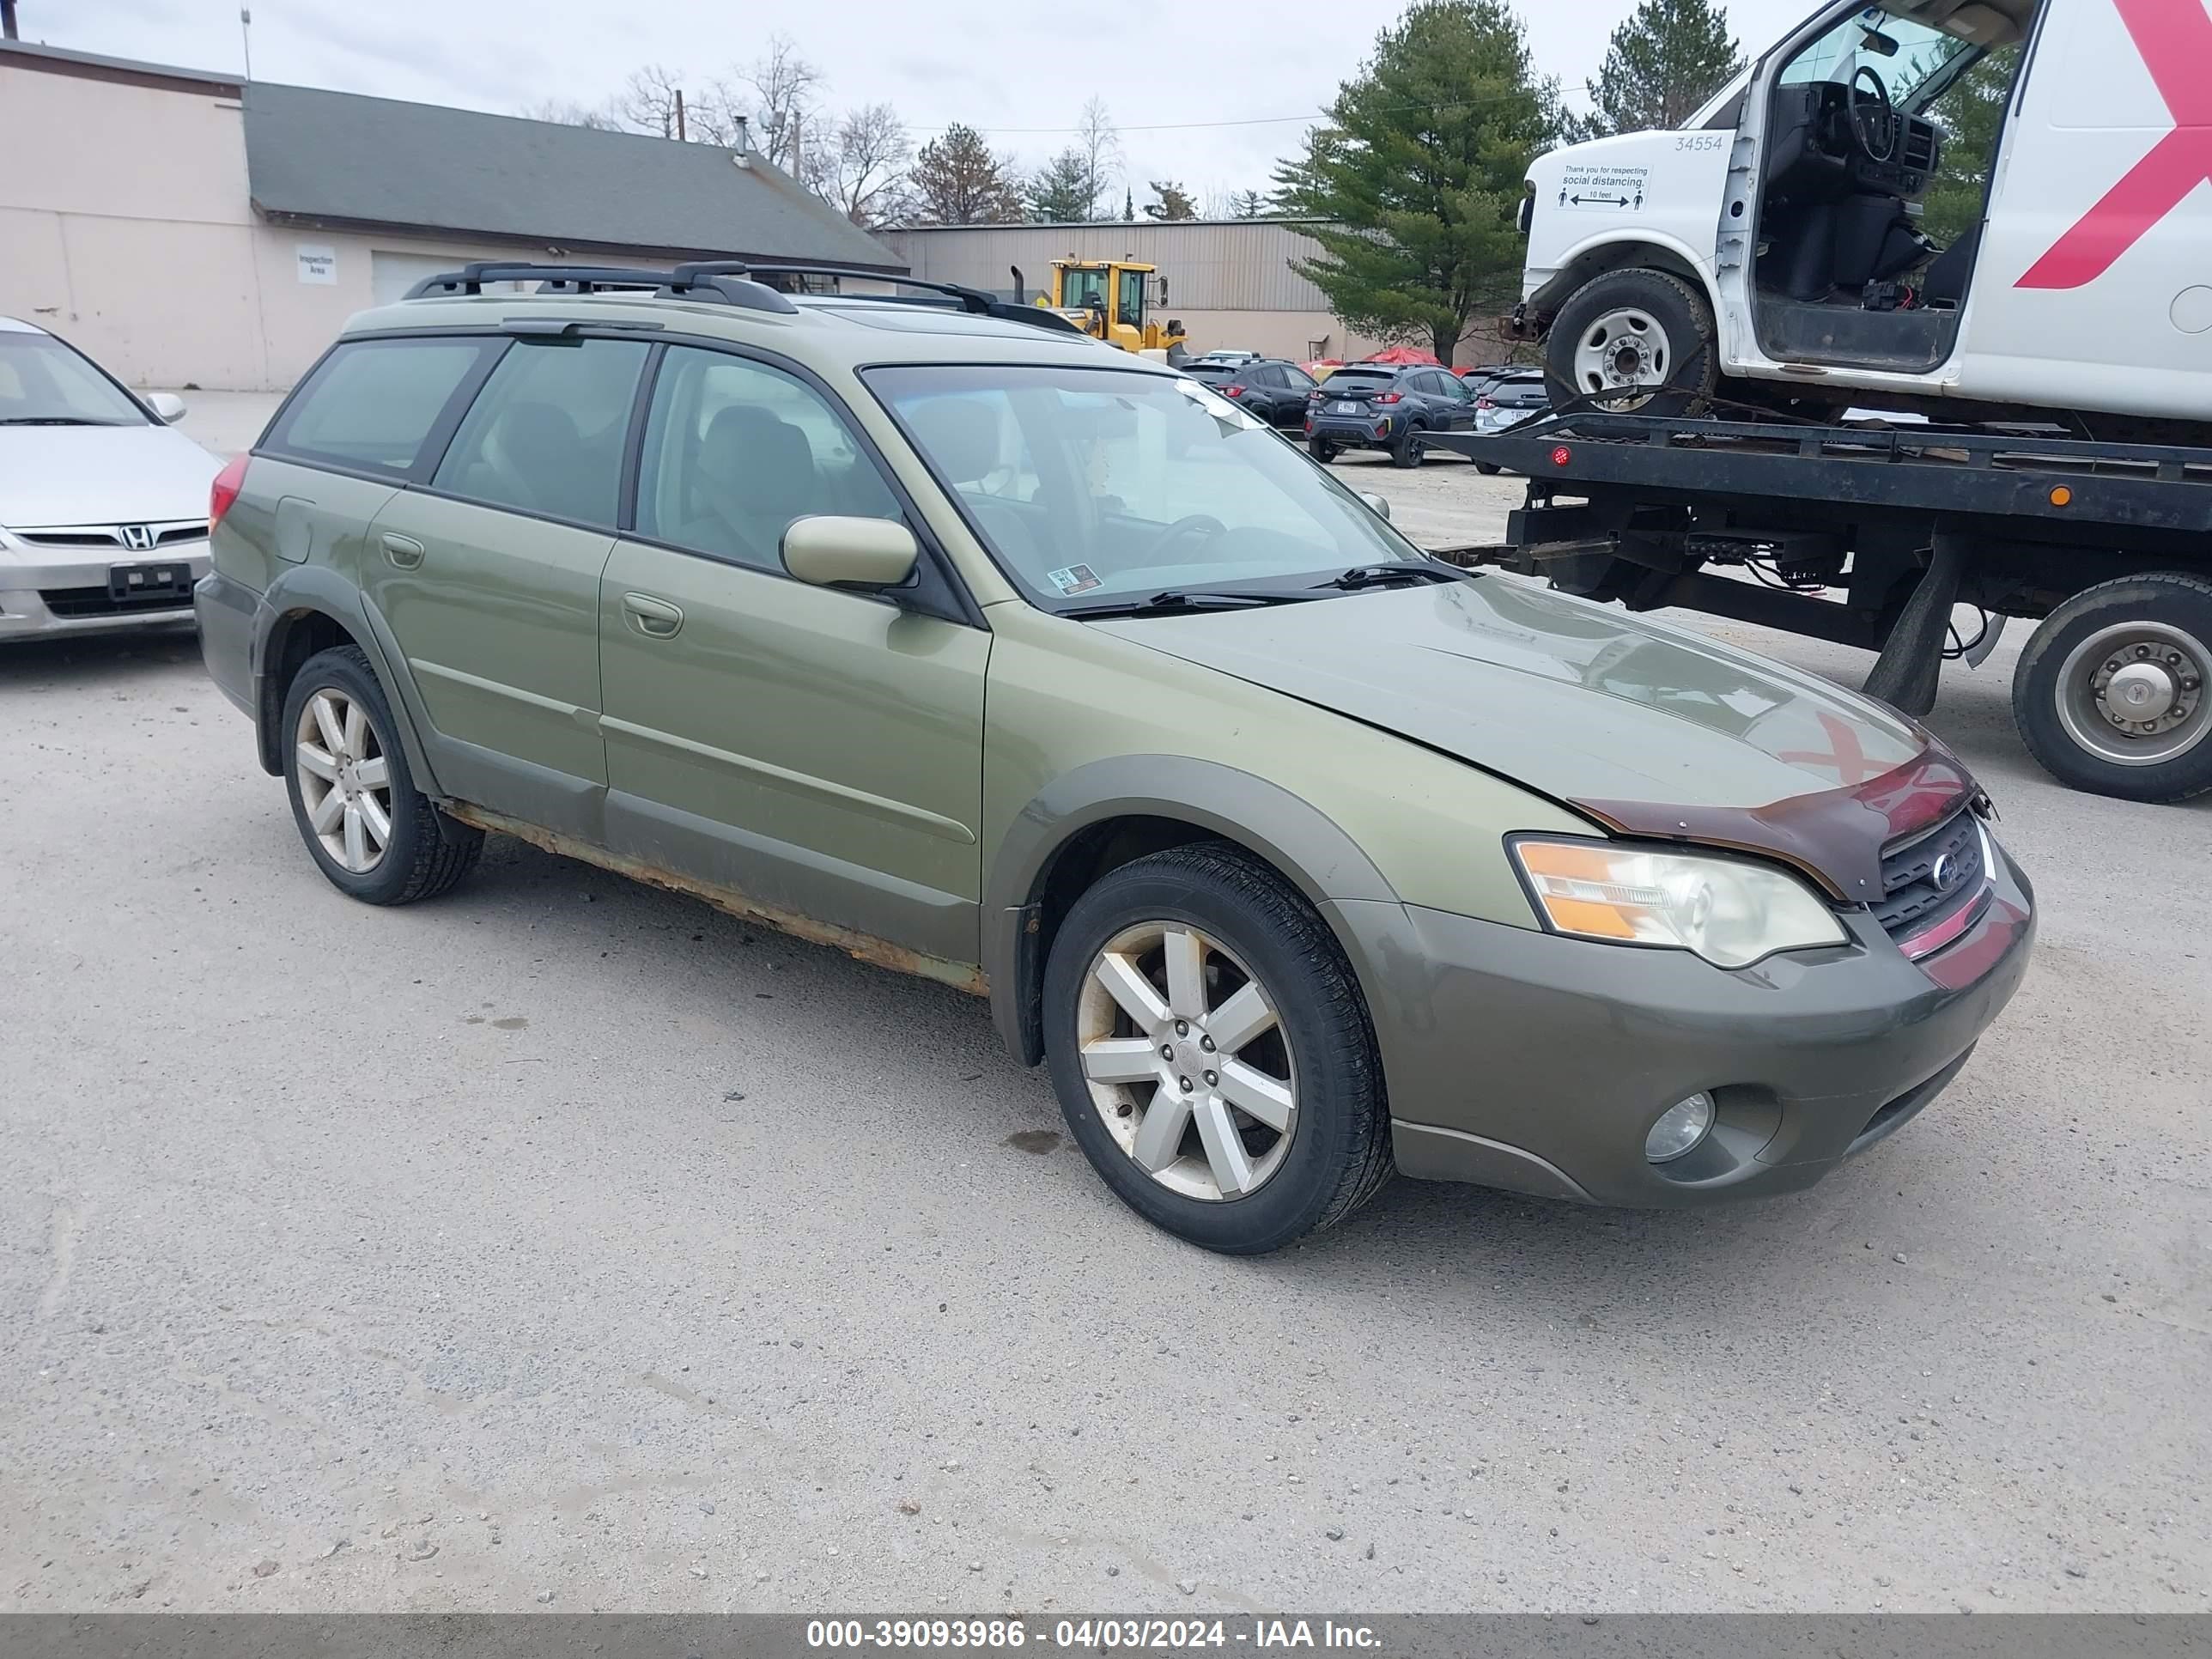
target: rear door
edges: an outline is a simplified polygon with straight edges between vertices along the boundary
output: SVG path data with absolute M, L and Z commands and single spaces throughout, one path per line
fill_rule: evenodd
M 457 795 L 535 823 L 597 841 L 607 775 L 598 720 L 600 708 L 598 634 L 599 580 L 613 544 L 624 451 L 648 346 L 637 339 L 517 340 L 500 356 L 428 480 L 394 496 L 372 525 L 361 586 L 399 646 L 435 737 L 439 780 Z
M 783 532 L 796 517 L 825 514 L 900 519 L 927 537 L 830 394 L 788 368 L 734 352 L 670 345 L 657 372 L 641 449 L 633 532 L 617 544 L 600 588 L 599 625 L 604 673 L 610 845 L 644 861 L 739 891 L 766 911 L 846 928 L 950 963 L 978 959 L 982 709 L 990 636 L 983 628 L 872 594 L 816 587 L 788 576 L 780 554 Z

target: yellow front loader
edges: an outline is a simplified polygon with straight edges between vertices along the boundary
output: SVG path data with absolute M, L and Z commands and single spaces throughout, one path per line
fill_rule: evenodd
M 1035 305 L 1056 311 L 1092 337 L 1125 350 L 1170 362 L 1180 361 L 1186 352 L 1186 333 L 1181 320 L 1170 319 L 1164 323 L 1150 319 L 1148 311 L 1155 304 L 1164 309 L 1167 303 L 1167 283 L 1154 265 L 1133 260 L 1082 260 L 1072 255 L 1053 260 L 1050 285 L 1035 297 Z M 1022 272 L 1018 266 L 1012 270 L 1018 302 L 1026 291 Z

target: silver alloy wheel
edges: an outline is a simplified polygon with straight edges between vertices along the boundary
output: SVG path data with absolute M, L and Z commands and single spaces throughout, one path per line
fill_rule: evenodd
M 308 824 L 330 857 L 350 874 L 367 874 L 380 865 L 392 835 L 392 793 L 388 760 L 364 707 L 342 690 L 328 686 L 313 692 L 303 707 L 295 732 L 295 767 Z
M 2159 623 L 2138 621 L 2116 623 L 2093 633 L 2069 653 L 2057 679 L 2057 712 L 2069 738 L 2080 747 L 2110 763 L 2130 767 L 2165 763 L 2189 752 L 2212 732 L 2212 697 L 2206 683 L 2212 676 L 2212 648 L 2185 630 Z
M 1588 394 L 1612 392 L 1636 386 L 1662 387 L 1674 365 L 1670 340 L 1662 325 L 1648 311 L 1631 307 L 1607 312 L 1584 328 L 1576 343 L 1574 367 L 1577 391 Z M 1606 398 L 1603 408 L 1624 411 L 1640 407 L 1649 397 Z
M 1279 1171 L 1293 1139 L 1297 1118 L 1295 1071 L 1276 1006 L 1261 982 L 1222 944 L 1183 922 L 1151 921 L 1122 930 L 1097 953 L 1085 975 L 1078 1006 L 1079 1057 L 1095 1107 L 1115 1143 L 1153 1180 L 1183 1196 L 1216 1201 L 1249 1195 Z

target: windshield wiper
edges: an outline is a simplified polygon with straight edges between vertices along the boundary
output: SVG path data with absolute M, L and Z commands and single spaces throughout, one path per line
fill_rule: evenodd
M 0 416 L 0 426 L 114 426 L 123 423 L 71 416 Z
M 1346 591 L 1393 585 L 1417 580 L 1445 582 L 1462 580 L 1465 574 L 1452 567 L 1431 562 L 1417 562 L 1410 561 L 1354 567 L 1316 586 L 1319 587 Z
M 1141 600 L 1128 600 L 1072 608 L 1059 614 L 1079 619 L 1147 616 L 1191 611 L 1249 609 L 1304 600 L 1316 596 L 1308 592 L 1227 592 L 1167 590 Z

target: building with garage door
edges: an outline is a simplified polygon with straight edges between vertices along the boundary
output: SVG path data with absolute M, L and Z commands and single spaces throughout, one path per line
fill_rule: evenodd
M 567 258 L 611 264 L 720 257 L 831 264 L 886 273 L 904 272 L 905 261 L 757 155 L 710 146 L 238 78 L 3 40 L 0 46 L 0 311 L 51 328 L 139 386 L 262 390 L 289 387 L 354 312 L 399 296 L 421 276 L 474 259 Z

